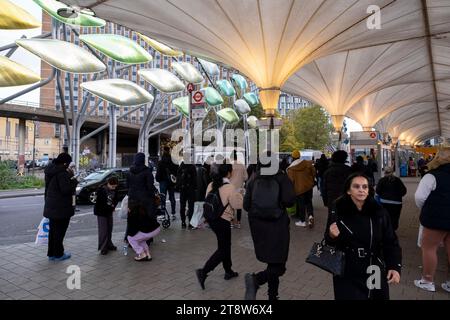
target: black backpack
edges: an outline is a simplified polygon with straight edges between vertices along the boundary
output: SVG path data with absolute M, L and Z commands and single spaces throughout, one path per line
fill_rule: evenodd
M 229 204 L 228 203 L 225 207 L 223 204 L 220 196 L 219 189 L 215 190 L 213 190 L 207 194 L 203 206 L 203 215 L 207 222 L 210 222 L 219 219 Z
M 273 176 L 258 175 L 253 182 L 251 211 L 251 215 L 256 218 L 263 220 L 277 220 L 283 215 L 284 211 L 280 203 L 281 187 L 277 179 Z

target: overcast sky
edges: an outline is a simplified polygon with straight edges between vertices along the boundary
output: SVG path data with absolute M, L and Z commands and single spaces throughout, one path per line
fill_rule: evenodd
M 39 74 L 40 74 L 40 59 L 23 49 L 19 47 L 15 53 L 9 58 L 29 68 Z M 21 38 L 23 34 L 28 37 L 32 37 L 41 34 L 41 28 L 35 28 L 37 29 L 25 30 L 0 30 L 0 46 L 3 46 L 12 43 L 17 39 Z M 12 2 L 20 6 L 33 15 L 40 21 L 42 20 L 42 9 L 31 0 L 12 0 Z M 15 99 L 18 100 L 39 103 L 39 89 L 36 89 L 25 95 L 21 96 Z M 7 88 L 0 88 L 0 98 L 4 98 L 28 87 L 29 86 L 19 86 L 21 87 Z M 349 132 L 356 131 L 361 131 L 362 127 L 356 122 L 347 117 L 346 121 Z M 0 53 L 0 54 L 4 55 L 8 52 L 6 51 Z

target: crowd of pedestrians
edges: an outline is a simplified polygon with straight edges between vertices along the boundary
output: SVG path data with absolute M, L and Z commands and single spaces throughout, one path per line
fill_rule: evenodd
M 179 215 L 182 229 L 196 229 L 192 224 L 195 203 L 200 203 L 205 222 L 217 238 L 217 249 L 195 273 L 201 288 L 205 290 L 207 277 L 221 263 L 226 281 L 240 276 L 232 267 L 232 228 L 240 229 L 243 209 L 248 213 L 248 221 L 256 259 L 267 265 L 263 271 L 245 274 L 245 299 L 255 299 L 258 289 L 267 283 L 269 301 L 278 299 L 280 278 L 286 271 L 290 240 L 290 222 L 293 218 L 297 227 L 314 227 L 313 193 L 315 185 L 329 212 L 324 237 L 326 243 L 344 252 L 346 261 L 343 275 L 333 277 L 335 299 L 389 299 L 389 284 L 400 283 L 402 254 L 397 235 L 402 207 L 402 199 L 408 191 L 391 167 L 385 167 L 384 177 L 377 182 L 375 176 L 378 166 L 373 156 L 368 157 L 358 156 L 355 163 L 349 165 L 347 152 L 340 150 L 333 153 L 329 160 L 324 154 L 314 162 L 303 158 L 299 150 L 292 151 L 291 160 L 275 158 L 268 152 L 271 162 L 246 165 L 235 151 L 229 159 L 208 159 L 204 164 L 174 163 L 170 151 L 166 146 L 158 164 L 155 177 L 160 189 L 156 189 L 152 169 L 145 165 L 145 154 L 137 153 L 127 176 L 128 194 L 128 209 L 127 224 L 124 240 L 136 253 L 135 261 L 152 261 L 150 249 L 152 240 L 161 230 L 157 217 L 157 209 L 160 204 L 159 194 L 169 194 L 172 221 L 177 219 L 175 192 L 179 192 L 180 198 Z M 415 281 L 415 286 L 428 291 L 435 291 L 434 276 L 437 264 L 437 247 L 445 245 L 450 262 L 450 217 L 448 213 L 450 206 L 450 149 L 442 149 L 427 166 L 415 195 L 417 206 L 421 208 L 420 221 L 423 230 L 421 242 L 423 273 L 421 279 Z M 72 160 L 68 153 L 62 153 L 45 169 L 46 179 L 44 216 L 50 219 L 50 231 L 48 249 L 48 260 L 58 261 L 70 258 L 70 253 L 64 251 L 63 240 L 71 218 L 75 210 L 75 190 L 77 183 L 73 171 L 69 166 Z M 117 178 L 111 177 L 97 192 L 97 201 L 93 210 L 98 222 L 98 249 L 102 255 L 118 249 L 111 241 L 113 226 L 113 213 L 118 203 Z M 381 270 L 381 286 L 372 288 L 367 285 L 367 267 L 376 266 Z M 279 169 L 271 174 L 264 174 L 263 170 L 274 165 Z M 450 280 L 442 284 L 443 289 L 450 292 Z M 291 218 L 287 210 L 295 207 Z

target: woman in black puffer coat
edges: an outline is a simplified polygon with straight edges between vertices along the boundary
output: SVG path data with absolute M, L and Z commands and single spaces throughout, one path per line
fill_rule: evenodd
M 392 228 L 389 216 L 386 210 L 378 204 L 372 197 L 373 193 L 370 189 L 369 178 L 363 174 L 357 173 L 350 176 L 345 183 L 346 194 L 336 200 L 335 206 L 328 219 L 325 235 L 326 242 L 345 252 L 345 265 L 344 276 L 333 276 L 335 300 L 389 300 L 389 283 L 397 284 L 400 280 L 400 276 L 402 255 L 398 240 Z

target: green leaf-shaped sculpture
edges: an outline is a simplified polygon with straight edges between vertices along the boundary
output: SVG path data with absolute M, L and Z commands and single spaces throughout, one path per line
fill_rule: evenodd
M 148 92 L 133 82 L 121 79 L 108 79 L 102 80 L 85 82 L 81 84 L 82 88 L 99 97 L 115 105 L 126 106 L 134 106 L 153 102 L 154 97 Z
M 199 61 L 202 65 L 205 70 L 208 74 L 210 76 L 218 76 L 220 73 L 219 67 L 215 64 L 211 62 L 198 58 Z
M 173 100 L 172 102 L 176 109 L 184 115 L 184 116 L 189 117 L 189 97 L 187 96 L 183 97 L 180 97 Z
M 139 70 L 138 74 L 142 77 L 153 86 L 153 87 L 162 92 L 170 94 L 182 91 L 186 88 L 185 87 L 182 81 L 172 73 L 168 71 L 163 69 L 158 69 L 157 68 L 153 69 Z
M 245 91 L 247 89 L 248 85 L 246 80 L 242 75 L 238 74 L 233 74 L 232 77 L 232 81 L 238 86 L 241 91 Z
M 69 8 L 68 6 L 60 2 L 53 0 L 32 0 L 46 12 L 54 18 L 64 23 L 72 25 L 87 27 L 102 27 L 106 24 L 105 20 L 95 17 L 91 15 L 80 12 L 78 12 L 77 16 L 73 18 L 65 18 L 57 14 L 57 10 L 64 8 Z
M 257 126 L 258 121 L 257 117 L 253 116 L 249 116 L 247 119 L 247 122 L 250 128 L 255 129 Z
M 255 93 L 251 92 L 247 93 L 246 92 L 243 96 L 244 100 L 248 103 L 251 108 L 252 108 L 259 104 L 259 100 L 257 95 Z
M 235 111 L 233 109 L 229 108 L 225 108 L 218 111 L 217 114 L 220 118 L 221 119 L 228 124 L 233 124 L 238 122 L 239 121 L 239 117 Z
M 251 110 L 251 109 L 247 102 L 243 99 L 239 99 L 234 102 L 234 105 L 239 113 L 243 115 L 246 114 L 248 114 Z
M 16 5 L 7 0 L 2 0 L 0 3 L 0 29 L 12 30 L 19 29 L 29 29 L 41 27 L 41 23 L 33 16 L 19 6 Z
M 38 74 L 27 68 L 7 58 L 0 55 L 0 87 L 5 87 L 25 85 L 35 83 L 41 80 Z
M 159 42 L 146 36 L 139 33 L 137 33 L 140 38 L 150 46 L 161 54 L 173 57 L 183 56 L 183 52 L 175 50 L 166 45 Z
M 112 34 L 86 34 L 84 35 L 80 35 L 80 40 L 86 44 L 96 49 L 113 60 L 126 64 L 139 64 L 146 63 L 152 60 L 152 57 L 146 50 L 130 39 L 123 36 Z
M 215 83 L 218 85 L 220 92 L 224 95 L 228 97 L 232 97 L 236 94 L 235 90 L 231 84 L 228 80 L 219 80 Z
M 103 71 L 107 68 L 105 65 L 91 53 L 72 43 L 53 39 L 22 39 L 16 40 L 16 44 L 38 56 L 44 61 L 56 68 L 63 71 L 71 73 L 79 73 L 83 74 L 88 73 L 95 73 Z
M 189 83 L 198 84 L 203 83 L 204 79 L 201 74 L 192 64 L 185 62 L 173 62 L 172 65 L 173 69 L 176 71 L 179 76 Z
M 208 105 L 211 106 L 217 106 L 223 104 L 224 101 L 222 97 L 218 91 L 211 87 L 207 87 L 203 89 L 205 94 L 205 99 Z

